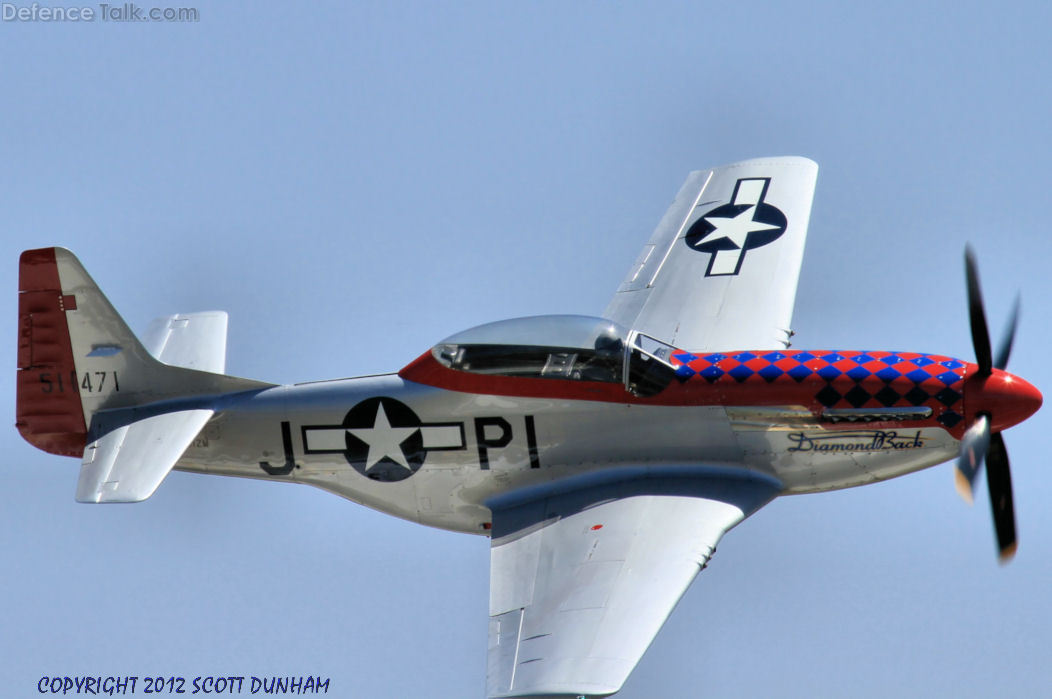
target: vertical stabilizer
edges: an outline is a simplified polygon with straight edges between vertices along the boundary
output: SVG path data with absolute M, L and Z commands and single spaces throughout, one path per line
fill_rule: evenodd
M 71 251 L 61 248 L 45 248 L 23 252 L 20 258 L 18 356 L 16 424 L 24 439 L 47 452 L 80 457 L 88 441 L 101 437 L 103 431 L 92 421 L 97 412 L 138 406 L 192 396 L 204 396 L 266 388 L 271 384 L 221 375 L 225 357 L 226 313 L 218 312 L 169 316 L 151 331 L 151 345 L 156 357 L 138 340 Z M 181 406 L 173 405 L 153 412 L 177 411 Z M 105 429 L 115 429 L 111 421 Z

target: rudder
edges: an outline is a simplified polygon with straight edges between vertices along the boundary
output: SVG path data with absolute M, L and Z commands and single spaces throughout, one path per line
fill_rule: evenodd
M 76 310 L 76 296 L 63 294 L 54 248 L 24 251 L 20 257 L 16 408 L 16 427 L 25 439 L 42 450 L 59 455 L 80 456 L 86 441 L 87 427 L 78 389 L 77 374 L 66 316 L 67 311 Z

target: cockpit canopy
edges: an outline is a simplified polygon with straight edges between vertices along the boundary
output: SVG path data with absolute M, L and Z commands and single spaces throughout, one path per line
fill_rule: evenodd
M 610 382 L 622 382 L 623 352 L 629 331 L 614 322 L 594 317 L 567 315 L 554 315 L 519 318 L 486 324 L 455 334 L 434 347 L 432 351 L 436 359 L 449 368 L 476 373 L 523 377 L 540 377 Z
M 638 395 L 652 395 L 663 389 L 675 375 L 675 367 L 670 363 L 672 347 L 641 334 L 633 332 L 612 321 L 595 317 L 571 315 L 551 315 L 519 318 L 486 324 L 453 335 L 433 347 L 432 352 L 436 360 L 450 369 L 486 375 L 573 380 L 625 384 L 627 389 Z

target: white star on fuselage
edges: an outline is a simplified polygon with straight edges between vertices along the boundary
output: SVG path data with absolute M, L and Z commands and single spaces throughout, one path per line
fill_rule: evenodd
M 738 249 L 743 249 L 748 233 L 779 228 L 779 226 L 753 221 L 753 215 L 756 207 L 753 205 L 732 218 L 716 217 L 704 217 L 715 228 L 705 237 L 706 241 L 724 238 L 731 241 Z
M 419 429 L 418 427 L 391 427 L 381 401 L 378 407 L 373 426 L 369 428 L 348 429 L 347 432 L 369 445 L 369 449 L 365 467 L 366 471 L 384 458 L 389 458 L 407 469 L 410 468 L 400 445 Z

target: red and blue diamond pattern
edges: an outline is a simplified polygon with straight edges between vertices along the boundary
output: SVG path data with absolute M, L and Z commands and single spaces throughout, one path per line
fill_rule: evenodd
M 795 385 L 802 389 L 811 388 L 813 400 L 825 408 L 932 407 L 933 417 L 950 430 L 963 420 L 962 388 L 967 364 L 951 357 L 913 353 L 840 351 L 787 351 L 718 353 L 699 355 L 684 352 L 673 355 L 679 364 L 677 374 L 681 381 L 703 379 L 715 388 L 762 383 L 788 388 Z

